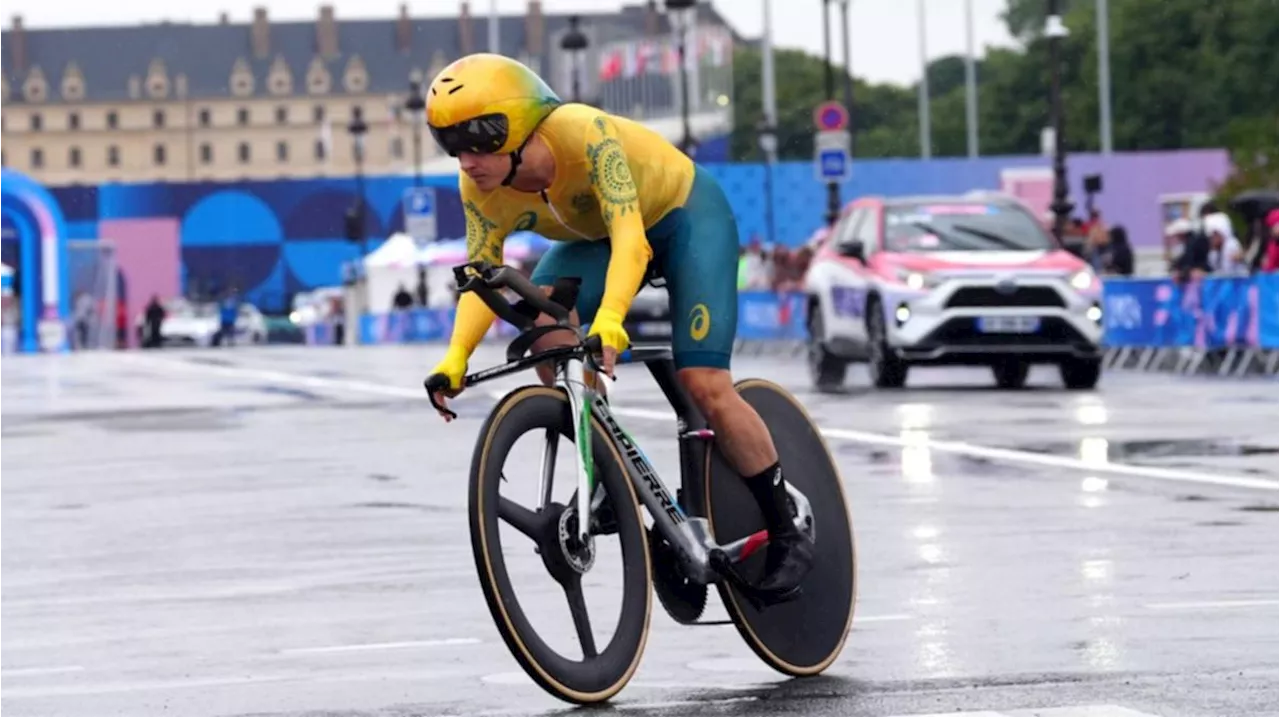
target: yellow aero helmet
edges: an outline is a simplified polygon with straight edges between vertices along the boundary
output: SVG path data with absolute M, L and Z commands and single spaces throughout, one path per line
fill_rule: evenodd
M 561 100 L 537 74 L 516 60 L 496 54 L 478 53 L 456 60 L 437 75 L 431 83 L 426 102 L 427 123 L 438 144 L 452 157 L 464 152 L 508 154 L 517 153 L 543 119 L 561 104 Z

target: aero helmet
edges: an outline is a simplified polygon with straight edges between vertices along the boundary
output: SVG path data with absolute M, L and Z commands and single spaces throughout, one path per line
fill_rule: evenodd
M 561 104 L 561 100 L 537 74 L 516 60 L 496 54 L 478 53 L 454 61 L 433 79 L 426 100 L 426 117 L 431 132 L 441 148 L 452 157 L 464 151 L 485 154 L 512 154 L 517 164 L 520 151 L 540 122 Z

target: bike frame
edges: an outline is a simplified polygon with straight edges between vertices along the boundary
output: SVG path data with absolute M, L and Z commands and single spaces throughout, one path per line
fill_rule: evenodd
M 630 362 L 643 361 L 676 413 L 682 487 L 676 501 L 635 440 L 620 426 L 604 399 L 586 385 L 583 359 L 570 357 L 556 363 L 557 384 L 567 392 L 575 427 L 578 483 L 576 507 L 579 516 L 593 515 L 605 496 L 595 488 L 589 437 L 590 417 L 594 414 L 607 429 L 607 436 L 623 460 L 623 468 L 654 523 L 654 529 L 675 548 L 687 578 L 706 585 L 720 578 L 711 563 L 711 551 L 722 550 L 732 563 L 739 563 L 768 543 L 764 530 L 722 546 L 713 540 L 707 518 L 704 491 L 708 457 L 715 435 L 679 385 L 669 349 L 633 348 Z M 549 431 L 544 451 L 540 492 L 546 502 L 550 498 L 551 479 L 559 437 Z M 814 537 L 813 513 L 808 499 L 788 482 L 787 489 L 796 506 L 796 527 Z M 591 520 L 578 520 L 583 545 L 589 538 Z M 679 497 L 693 503 L 682 507 Z M 699 479 L 703 484 L 690 484 Z

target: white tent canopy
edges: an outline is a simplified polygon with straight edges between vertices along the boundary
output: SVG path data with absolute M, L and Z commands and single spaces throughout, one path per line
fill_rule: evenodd
M 415 267 L 417 263 L 417 256 L 419 249 L 412 237 L 404 233 L 396 233 L 387 239 L 379 248 L 368 255 L 364 260 L 364 266 L 368 269 L 376 267 L 381 268 Z

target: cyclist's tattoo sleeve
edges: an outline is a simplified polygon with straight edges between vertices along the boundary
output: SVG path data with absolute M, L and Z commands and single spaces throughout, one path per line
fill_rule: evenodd
M 464 183 L 461 192 L 465 217 L 468 261 L 484 261 L 496 266 L 502 263 L 502 249 L 505 233 L 498 222 L 486 215 L 474 198 L 469 198 L 467 189 Z M 464 348 L 469 355 L 483 338 L 495 319 L 495 313 L 474 293 L 462 294 L 458 303 L 452 336 L 450 344 Z
M 636 184 L 633 180 L 625 150 L 618 138 L 617 129 L 604 114 L 594 119 L 586 134 L 586 149 L 590 170 L 590 182 L 611 240 L 611 254 L 600 308 L 613 310 L 625 316 L 632 299 L 638 290 L 652 255 L 652 250 L 647 240 Z

